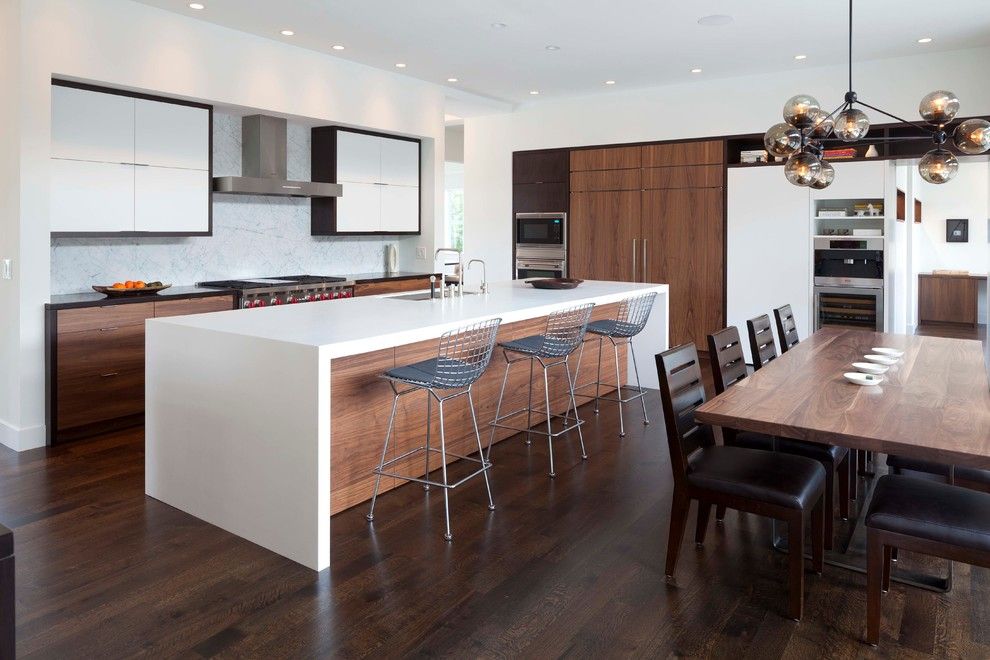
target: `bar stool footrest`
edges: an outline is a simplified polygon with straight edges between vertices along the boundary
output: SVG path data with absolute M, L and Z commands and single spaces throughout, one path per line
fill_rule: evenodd
M 647 395 L 647 389 L 631 385 L 622 385 L 623 394 L 627 391 L 634 392 L 631 396 L 621 399 L 617 396 L 587 394 L 579 393 L 578 390 L 600 384 L 596 382 L 590 382 L 579 386 L 575 386 L 575 396 L 585 397 L 591 399 L 597 399 L 601 401 L 620 402 L 624 404 L 635 401 Z M 614 383 L 599 383 L 604 387 L 613 388 L 614 391 L 618 391 Z
M 526 428 L 501 423 L 502 421 L 521 414 L 531 412 L 527 409 L 523 408 L 500 416 L 488 426 L 492 427 L 515 431 L 519 433 L 528 433 L 555 438 L 574 430 L 586 423 L 586 421 L 566 414 L 549 414 L 551 420 L 561 420 L 563 424 L 560 430 L 548 434 L 546 430 L 541 430 L 536 426 L 544 426 L 547 415 L 546 411 L 537 409 L 531 411 L 534 417 L 538 415 L 542 419 L 534 427 Z
M 420 477 L 386 471 L 387 468 L 399 462 L 428 451 L 437 454 L 443 454 L 439 449 L 432 447 L 428 449 L 424 446 L 420 446 L 386 462 L 372 470 L 372 474 L 391 477 L 436 487 L 452 489 L 483 473 L 492 467 L 491 463 L 478 458 L 474 458 L 446 451 L 446 457 L 477 463 L 483 466 L 482 467 L 452 483 L 447 483 L 429 479 L 427 475 Z M 440 466 L 431 471 L 443 470 Z

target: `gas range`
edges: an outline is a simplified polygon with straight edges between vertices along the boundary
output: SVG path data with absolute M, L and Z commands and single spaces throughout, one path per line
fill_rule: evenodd
M 353 297 L 353 282 L 341 277 L 302 275 L 292 275 L 277 277 L 251 278 L 240 280 L 227 280 L 200 282 L 198 286 L 215 288 L 234 289 L 238 298 L 238 307 L 247 309 L 288 304 L 334 300 Z

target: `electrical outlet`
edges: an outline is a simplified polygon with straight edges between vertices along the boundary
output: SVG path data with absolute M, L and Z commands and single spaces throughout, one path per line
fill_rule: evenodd
M 12 279 L 12 260 L 8 258 L 4 258 L 0 264 L 0 279 L 4 279 L 8 280 Z
M 416 246 L 416 258 L 420 260 L 426 260 L 426 250 L 425 246 Z

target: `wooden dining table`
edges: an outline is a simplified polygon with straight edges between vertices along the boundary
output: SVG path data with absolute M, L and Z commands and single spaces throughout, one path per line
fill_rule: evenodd
M 888 454 L 896 454 L 944 463 L 990 469 L 990 390 L 981 341 L 887 333 L 850 329 L 826 328 L 818 331 L 758 371 L 697 408 L 694 418 L 701 423 Z M 862 386 L 847 382 L 842 373 L 856 371 L 852 362 L 865 362 L 864 355 L 873 353 L 874 347 L 888 347 L 905 351 L 898 363 L 890 367 L 880 385 Z

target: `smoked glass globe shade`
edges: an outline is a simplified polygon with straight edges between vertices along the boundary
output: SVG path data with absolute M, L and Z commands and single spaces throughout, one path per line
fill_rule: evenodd
M 801 129 L 810 127 L 813 123 L 813 113 L 820 110 L 819 102 L 814 97 L 804 94 L 799 94 L 789 99 L 785 104 L 783 110 L 783 117 L 786 122 L 792 126 Z
M 919 105 L 919 113 L 924 120 L 930 124 L 939 125 L 950 123 L 959 110 L 960 104 L 958 99 L 954 93 L 943 90 L 938 90 L 925 95 Z
M 802 186 L 809 186 L 819 174 L 822 167 L 821 162 L 818 157 L 810 153 L 804 152 L 791 155 L 786 162 L 784 168 L 785 176 L 789 182 L 795 185 Z
M 990 150 L 990 122 L 983 119 L 969 119 L 959 124 L 953 133 L 953 144 L 962 153 L 970 155 L 980 154 Z
M 953 178 L 957 172 L 959 167 L 958 161 L 954 155 L 943 149 L 934 149 L 925 154 L 920 161 L 918 167 L 921 177 L 926 181 L 933 184 L 944 184 Z
M 835 175 L 835 170 L 833 166 L 826 161 L 820 161 L 821 168 L 818 174 L 810 184 L 810 187 L 817 190 L 821 190 L 827 188 L 834 181 Z
M 764 144 L 767 150 L 771 155 L 779 157 L 786 157 L 791 155 L 799 150 L 801 146 L 801 134 L 798 129 L 786 123 L 778 123 L 769 128 L 764 136 Z
M 869 131 L 870 125 L 869 119 L 866 114 L 859 110 L 854 108 L 849 108 L 840 113 L 835 119 L 834 126 L 834 132 L 836 136 L 843 141 L 848 142 L 852 142 L 865 138 Z
M 814 138 L 827 138 L 831 133 L 834 126 L 834 121 L 832 117 L 827 114 L 824 110 L 819 109 L 818 111 L 812 114 L 812 126 L 810 130 L 810 136 Z

